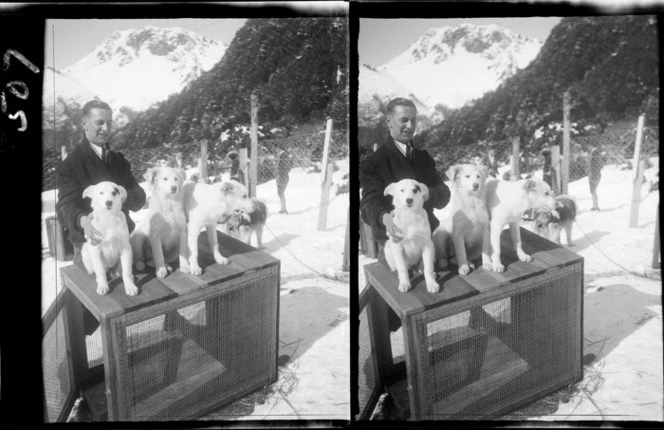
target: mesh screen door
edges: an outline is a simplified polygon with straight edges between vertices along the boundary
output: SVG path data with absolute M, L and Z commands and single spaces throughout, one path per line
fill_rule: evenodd
M 70 352 L 67 347 L 67 310 L 65 306 L 66 300 L 71 293 L 68 289 L 62 289 L 43 317 L 42 364 L 44 392 L 44 421 L 49 422 L 65 421 L 76 399 L 77 388 L 75 383 Z
M 367 420 L 371 417 L 381 392 L 383 384 L 375 361 L 375 355 L 373 351 L 369 326 L 370 317 L 370 310 L 368 305 L 371 295 L 375 294 L 370 286 L 367 286 L 360 295 L 359 303 L 358 352 L 358 397 L 359 412 L 354 416 L 358 420 Z

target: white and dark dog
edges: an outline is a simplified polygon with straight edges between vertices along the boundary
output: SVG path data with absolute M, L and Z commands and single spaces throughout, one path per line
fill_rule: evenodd
M 533 228 L 534 232 L 550 240 L 559 244 L 561 243 L 560 238 L 562 230 L 566 231 L 567 246 L 574 246 L 572 239 L 572 229 L 576 218 L 577 206 L 573 197 L 568 195 L 560 195 L 555 197 L 555 205 L 553 209 L 547 206 L 538 207 L 533 210 Z
M 267 217 L 267 205 L 261 200 L 253 197 L 249 199 L 252 210 L 248 212 L 239 210 L 229 214 L 223 222 L 226 232 L 231 236 L 241 240 L 247 244 L 251 245 L 251 238 L 254 232 L 256 236 L 257 248 L 262 249 L 264 248 L 262 240 L 263 229 L 265 225 Z
M 436 257 L 439 267 L 446 268 L 449 263 L 458 264 L 459 274 L 466 275 L 475 267 L 472 261 L 482 257 L 483 265 L 491 265 L 489 237 L 489 216 L 485 200 L 485 185 L 488 174 L 488 167 L 469 164 L 451 166 L 446 175 L 450 180 L 451 198 L 448 207 L 447 215 L 433 234 L 433 239 L 436 249 Z
M 103 237 L 100 243 L 93 245 L 89 239 L 83 244 L 81 251 L 82 261 L 89 274 L 95 273 L 97 285 L 97 293 L 104 296 L 109 290 L 107 275 L 108 269 L 112 269 L 122 276 L 126 294 L 131 296 L 138 295 L 138 289 L 133 280 L 132 265 L 132 251 L 129 240 L 129 232 L 125 214 L 121 211 L 122 205 L 127 196 L 126 188 L 109 181 L 104 181 L 86 188 L 83 193 L 83 198 L 90 198 L 93 211 L 90 215 L 92 225 Z
M 501 261 L 500 237 L 503 227 L 508 223 L 511 234 L 511 238 L 519 260 L 525 262 L 533 261 L 532 257 L 523 251 L 519 223 L 525 211 L 534 207 L 545 206 L 553 208 L 554 204 L 553 196 L 549 185 L 543 181 L 532 179 L 513 181 L 491 180 L 486 183 L 486 203 L 490 218 L 490 239 L 492 264 L 489 266 L 488 262 L 483 263 L 485 269 L 497 272 L 504 272 L 505 268 Z
M 421 261 L 423 269 L 427 290 L 432 293 L 437 293 L 439 288 L 434 271 L 434 264 L 435 252 L 430 225 L 427 214 L 423 207 L 424 202 L 428 199 L 429 191 L 426 185 L 411 179 L 404 179 L 387 186 L 383 194 L 393 196 L 394 215 L 393 222 L 404 233 L 404 238 L 397 243 L 391 238 L 386 241 L 384 250 L 387 263 L 392 271 L 397 271 L 399 282 L 399 291 L 404 292 L 411 290 L 411 284 L 409 276 L 409 269 Z
M 130 237 L 134 259 L 137 270 L 141 271 L 145 269 L 146 261 L 148 266 L 155 267 L 156 276 L 162 278 L 166 276 L 173 270 L 170 264 L 179 261 L 180 270 L 185 273 L 189 273 L 189 267 L 187 245 L 186 217 L 184 207 L 184 197 L 183 186 L 185 175 L 184 170 L 167 167 L 155 167 L 147 170 L 144 175 L 149 187 L 149 206 L 148 215 L 137 227 Z
M 245 186 L 233 180 L 211 184 L 188 182 L 184 184 L 184 196 L 185 212 L 188 220 L 187 229 L 190 274 L 198 275 L 202 273 L 198 260 L 198 237 L 202 227 L 206 228 L 210 248 L 216 263 L 225 265 L 231 263 L 226 257 L 222 256 L 218 248 L 217 233 L 216 227 L 218 222 L 234 211 L 240 211 L 251 212 L 250 201 L 247 197 L 247 190 Z

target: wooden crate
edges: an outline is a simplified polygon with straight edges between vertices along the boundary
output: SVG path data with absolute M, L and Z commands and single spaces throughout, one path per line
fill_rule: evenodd
M 437 274 L 442 290 L 436 294 L 429 294 L 422 278 L 409 293 L 399 293 L 397 275 L 379 262 L 365 266 L 367 284 L 375 293 L 369 296 L 371 347 L 376 368 L 374 372 L 380 380 L 377 384 L 387 386 L 402 414 L 413 420 L 470 419 L 491 419 L 582 378 L 583 257 L 526 230 L 522 229 L 523 249 L 534 257 L 533 263 L 518 262 L 508 229 L 501 235 L 502 257 L 507 271 L 498 273 L 481 269 L 481 262 L 474 262 L 479 268 L 464 277 L 448 270 Z M 389 325 L 390 312 L 395 313 L 401 325 L 397 330 Z M 397 360 L 398 350 L 404 351 L 405 361 Z M 403 343 L 402 349 L 392 344 L 395 340 Z
M 60 271 L 67 293 L 56 316 L 48 316 L 52 320 L 65 322 L 67 336 L 54 345 L 68 352 L 69 362 L 58 366 L 44 377 L 53 381 L 68 380 L 66 384 L 53 383 L 61 400 L 52 403 L 54 408 L 62 407 L 67 389 L 82 391 L 96 419 L 113 421 L 166 420 L 180 420 L 200 416 L 277 380 L 277 374 L 280 261 L 222 233 L 218 233 L 221 253 L 232 261 L 230 265 L 217 265 L 209 251 L 207 236 L 204 232 L 199 238 L 199 259 L 204 272 L 200 277 L 182 273 L 178 270 L 161 279 L 155 277 L 154 272 L 135 274 L 139 295 L 132 297 L 126 295 L 121 278 L 114 277 L 109 283 L 111 291 L 105 296 L 97 295 L 94 277 L 75 264 Z M 86 336 L 83 331 L 83 307 L 91 312 L 101 326 L 94 335 Z M 102 365 L 94 366 L 94 356 L 101 356 Z M 47 416 L 61 418 L 59 413 L 52 412 Z

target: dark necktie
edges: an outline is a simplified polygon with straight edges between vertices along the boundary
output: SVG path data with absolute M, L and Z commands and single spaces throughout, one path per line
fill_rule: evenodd
M 107 164 L 108 166 L 108 158 L 107 151 L 105 147 L 102 147 L 102 160 L 106 166 Z
M 412 148 L 410 144 L 406 144 L 406 156 L 409 161 L 412 160 Z

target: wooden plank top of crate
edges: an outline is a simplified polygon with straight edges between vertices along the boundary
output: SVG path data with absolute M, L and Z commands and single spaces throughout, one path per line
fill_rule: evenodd
M 217 232 L 220 251 L 222 255 L 230 259 L 231 263 L 227 265 L 216 264 L 209 248 L 207 235 L 204 230 L 199 236 L 199 263 L 204 273 L 199 276 L 182 273 L 178 268 L 163 278 L 157 278 L 153 269 L 148 268 L 145 272 L 138 273 L 134 272 L 134 281 L 139 289 L 139 294 L 133 297 L 126 295 L 121 277 L 114 275 L 109 281 L 110 292 L 103 296 L 96 293 L 96 282 L 94 274 L 88 274 L 86 270 L 76 265 L 69 266 L 61 270 L 64 283 L 97 319 L 113 317 L 180 296 L 205 292 L 209 287 L 233 284 L 232 280 L 268 267 L 279 265 L 279 260 L 265 253 L 223 233 Z
M 433 294 L 428 292 L 422 276 L 414 277 L 414 287 L 407 293 L 401 293 L 398 289 L 397 273 L 391 271 L 381 262 L 365 265 L 366 279 L 401 318 L 443 305 L 495 290 L 547 272 L 583 262 L 583 257 L 566 248 L 521 227 L 522 246 L 525 252 L 532 256 L 534 261 L 527 263 L 518 260 L 508 228 L 503 231 L 501 237 L 501 258 L 506 270 L 500 273 L 482 269 L 481 261 L 474 261 L 476 268 L 465 276 L 458 275 L 456 271 L 445 270 L 436 272 L 438 282 L 441 287 L 439 293 Z

